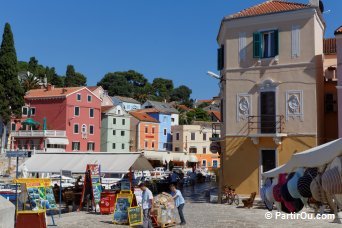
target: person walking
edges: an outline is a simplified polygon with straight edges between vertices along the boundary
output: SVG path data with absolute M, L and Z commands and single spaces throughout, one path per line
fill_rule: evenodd
M 181 192 L 177 189 L 175 185 L 171 184 L 170 186 L 171 194 L 175 202 L 175 206 L 177 207 L 181 222 L 180 225 L 185 225 L 186 223 L 183 212 L 184 204 L 185 206 L 185 201 L 183 197 Z
M 142 191 L 142 200 L 143 218 L 143 228 L 151 228 L 153 227 L 151 217 L 151 211 L 153 208 L 153 195 L 151 191 L 146 187 L 144 183 L 140 183 L 139 186 L 139 187 Z

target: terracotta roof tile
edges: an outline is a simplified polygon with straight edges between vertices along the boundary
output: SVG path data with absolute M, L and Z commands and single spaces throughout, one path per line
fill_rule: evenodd
M 70 94 L 82 89 L 86 87 L 67 87 L 65 88 L 51 88 L 51 90 L 45 89 L 34 89 L 27 92 L 25 96 L 26 99 L 35 98 L 39 98 L 58 97 L 65 97 Z
M 342 26 L 339 27 L 339 28 L 335 30 L 335 35 L 340 34 L 342 34 Z
M 214 115 L 221 123 L 221 112 L 217 111 L 208 111 L 208 114 L 211 115 L 211 114 Z
M 137 119 L 144 122 L 150 122 L 159 123 L 159 121 L 154 118 L 150 116 L 146 113 L 142 112 L 138 112 L 134 111 L 135 112 L 130 112 L 131 115 Z
M 256 16 L 274 13 L 284 12 L 297 10 L 302 9 L 310 8 L 311 6 L 308 4 L 297 3 L 293 2 L 289 2 L 281 0 L 269 0 L 267 1 L 262 3 L 243 10 L 235 14 L 229 15 L 231 16 L 226 17 L 226 19 L 232 19 L 246 17 Z
M 105 113 L 110 110 L 114 107 L 116 106 L 102 106 L 101 108 L 101 112 L 104 113 Z
M 324 54 L 328 55 L 331 54 L 336 54 L 336 39 L 334 38 L 326 38 L 328 39 L 324 39 L 323 44 L 323 48 Z
M 88 89 L 93 92 L 94 91 L 99 87 L 101 86 L 87 86 Z

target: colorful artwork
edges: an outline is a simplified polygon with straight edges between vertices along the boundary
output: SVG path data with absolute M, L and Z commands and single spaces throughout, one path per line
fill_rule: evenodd
M 130 208 L 131 204 L 130 199 L 126 197 L 120 197 L 118 196 L 115 207 L 114 216 L 114 223 L 125 224 L 127 224 L 129 220 L 128 219 L 128 208 Z
M 132 226 L 142 225 L 143 223 L 143 214 L 142 209 L 139 205 L 138 207 L 131 207 L 128 209 L 129 225 Z
M 57 207 L 55 199 L 52 188 L 50 185 L 51 182 L 44 179 L 28 179 L 25 184 L 28 196 L 28 200 L 29 200 L 32 210 L 47 209 L 57 209 Z

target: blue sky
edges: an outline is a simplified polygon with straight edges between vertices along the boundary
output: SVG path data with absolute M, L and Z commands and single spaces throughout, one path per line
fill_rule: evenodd
M 95 85 L 105 73 L 133 69 L 144 74 L 150 81 L 156 77 L 163 77 L 173 79 L 175 86 L 184 84 L 192 88 L 193 92 L 192 97 L 200 99 L 209 98 L 218 93 L 217 81 L 205 75 L 207 70 L 216 71 L 216 38 L 222 17 L 259 3 L 264 0 L 246 0 L 240 1 L 234 0 L 113 0 L 109 1 L 67 0 L 52 1 L 40 0 L 23 1 L 15 0 L 8 1 L 0 0 L 0 29 L 2 34 L 4 22 L 9 22 L 14 33 L 18 58 L 22 60 L 27 60 L 34 55 L 42 65 L 55 66 L 59 74 L 65 74 L 66 64 L 73 64 L 77 71 L 81 72 L 88 77 L 88 85 Z M 324 0 L 326 9 L 332 11 L 324 15 L 328 24 L 326 36 L 333 36 L 333 30 L 342 24 L 342 18 L 338 12 L 342 12 L 342 0 Z M 299 2 L 307 2 L 310 0 L 292 0 Z

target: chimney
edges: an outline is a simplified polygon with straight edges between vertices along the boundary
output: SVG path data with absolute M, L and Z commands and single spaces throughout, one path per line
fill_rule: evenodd
M 317 0 L 309 0 L 309 4 L 312 6 L 317 7 L 319 7 L 319 2 L 321 1 Z
M 67 89 L 64 87 L 62 90 L 63 95 L 66 91 L 67 93 Z
M 47 91 L 50 91 L 54 89 L 54 86 L 49 83 L 47 86 Z

